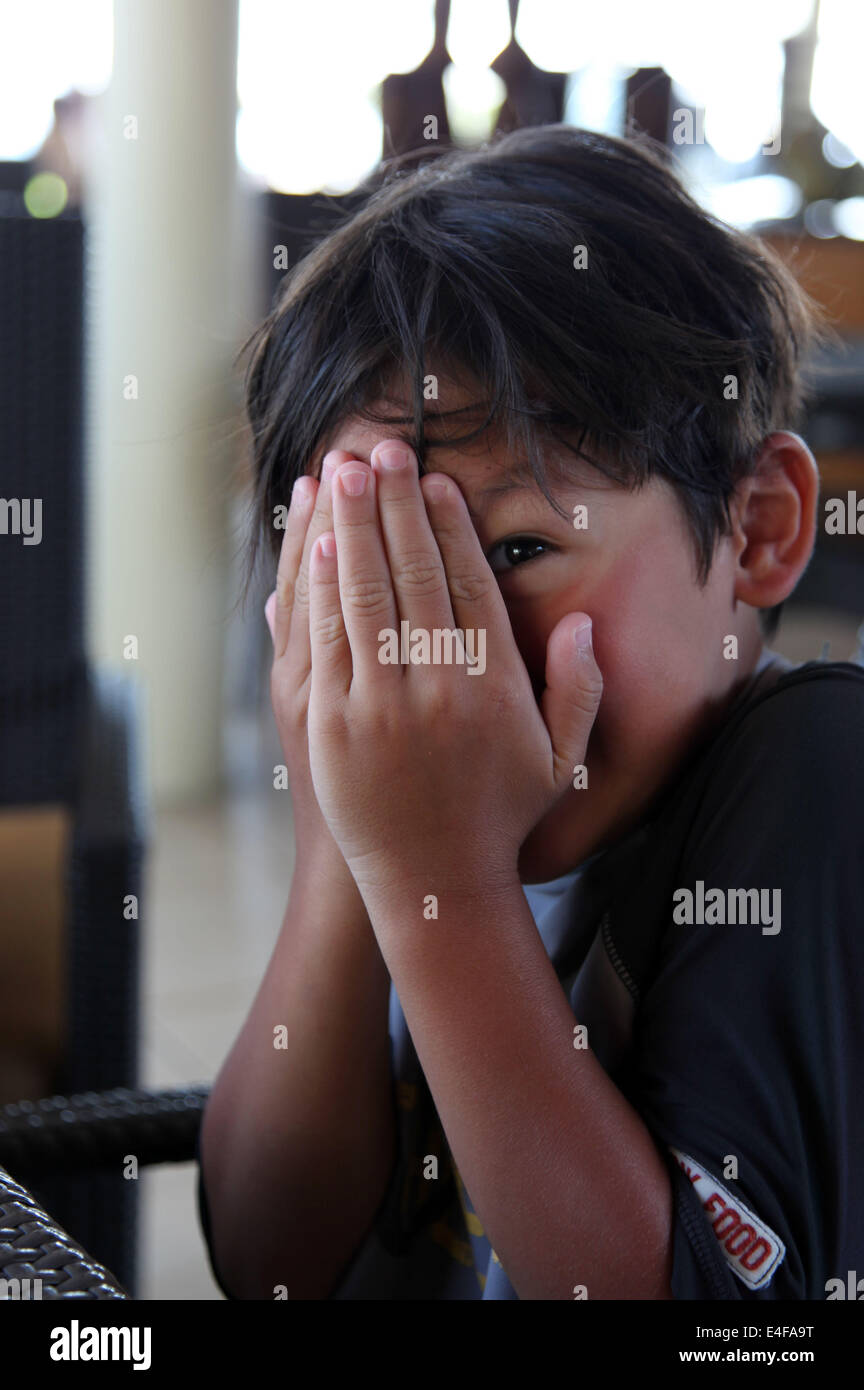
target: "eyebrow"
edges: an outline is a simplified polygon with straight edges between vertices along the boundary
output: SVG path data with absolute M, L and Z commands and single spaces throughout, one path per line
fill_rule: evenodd
M 494 483 L 480 490 L 478 495 L 482 497 L 505 495 L 517 491 L 530 490 L 529 484 L 519 482 L 514 480 Z
M 513 480 L 514 481 L 503 481 L 491 484 L 479 490 L 478 498 L 496 498 L 524 491 L 531 491 L 530 485 Z M 478 523 L 481 517 L 468 505 L 467 510 L 473 522 Z

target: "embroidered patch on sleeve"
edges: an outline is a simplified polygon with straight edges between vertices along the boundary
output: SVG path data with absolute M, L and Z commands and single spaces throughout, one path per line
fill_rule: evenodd
M 690 1156 L 671 1148 L 673 1154 L 693 1185 L 727 1262 L 734 1273 L 750 1288 L 756 1290 L 768 1284 L 785 1256 L 785 1246 L 778 1236 L 752 1213 L 739 1198 L 734 1195 Z

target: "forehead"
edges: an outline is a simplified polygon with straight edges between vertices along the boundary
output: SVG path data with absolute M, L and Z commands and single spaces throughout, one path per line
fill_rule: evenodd
M 485 407 L 445 421 L 437 412 L 423 412 L 426 435 L 423 473 L 441 472 L 453 477 L 466 494 L 487 504 L 500 497 L 532 494 L 539 499 L 544 495 L 532 472 L 527 455 L 514 454 L 508 447 L 503 429 L 494 423 L 475 439 L 454 447 L 447 439 L 463 435 L 479 427 L 487 416 Z M 314 460 L 314 472 L 318 476 L 325 452 L 341 448 L 368 464 L 374 447 L 385 439 L 401 439 L 417 452 L 413 420 L 403 403 L 383 397 L 370 408 L 388 419 L 381 423 L 354 416 L 339 424 L 320 448 Z M 616 483 L 559 443 L 541 440 L 545 485 L 552 495 L 616 490 Z
M 456 366 L 446 368 L 439 364 L 436 374 L 425 378 L 426 388 L 435 391 L 435 397 L 424 401 L 424 449 L 423 472 L 447 472 L 465 488 L 511 493 L 515 487 L 538 490 L 526 453 L 514 452 L 507 445 L 506 432 L 499 419 L 483 427 L 489 416 L 489 401 L 481 385 Z M 404 375 L 395 374 L 367 408 L 382 419 L 377 421 L 354 415 L 337 424 L 317 451 L 314 462 L 317 474 L 326 451 L 343 448 L 368 463 L 373 447 L 385 439 L 400 438 L 417 452 L 417 445 L 410 385 Z M 596 485 L 602 475 L 553 440 L 540 437 L 548 486 Z M 469 442 L 451 443 L 474 431 L 482 431 Z
M 433 422 L 427 413 L 424 417 L 424 471 L 448 471 L 450 467 L 466 464 L 499 472 L 517 465 L 508 452 L 499 431 L 490 428 L 469 443 L 450 444 L 449 440 L 476 428 L 482 423 L 482 418 L 469 421 L 462 416 L 458 425 L 451 420 L 444 429 L 441 421 Z M 320 451 L 320 457 L 330 449 L 345 449 L 367 462 L 375 445 L 386 439 L 401 439 L 417 453 L 418 445 L 413 423 L 394 413 L 381 421 L 371 421 L 362 417 L 350 417 L 334 430 Z M 376 402 L 374 409 L 384 415 L 385 407 Z
M 480 393 L 442 373 L 433 379 L 438 398 L 424 401 L 424 472 L 439 471 L 457 473 L 461 481 L 475 483 L 495 474 L 530 479 L 524 460 L 514 458 L 507 449 L 503 431 L 496 423 L 487 426 L 475 439 L 454 447 L 450 441 L 480 429 L 488 415 L 488 407 Z M 331 432 L 318 451 L 315 462 L 317 472 L 325 452 L 331 449 L 345 449 L 367 463 L 375 445 L 385 439 L 400 438 L 417 451 L 418 444 L 414 424 L 413 403 L 404 385 L 397 380 L 367 407 L 381 420 L 370 420 L 360 415 L 348 417 Z

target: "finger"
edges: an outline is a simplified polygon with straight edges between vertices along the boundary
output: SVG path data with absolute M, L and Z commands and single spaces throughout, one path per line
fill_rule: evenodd
M 400 619 L 409 621 L 410 625 L 428 630 L 454 626 L 453 615 L 443 560 L 431 528 L 419 483 L 416 455 L 400 440 L 386 440 L 376 445 L 371 454 L 371 462 L 376 476 L 379 514 Z
M 372 467 L 355 460 L 340 467 L 334 476 L 332 498 L 342 610 L 351 650 L 354 672 L 363 677 L 381 679 L 382 672 L 393 671 L 393 666 L 383 666 L 379 659 L 382 633 L 386 629 L 397 630 L 399 618 L 390 567 L 383 540 L 376 494 L 376 479 Z
M 319 537 L 333 529 L 331 501 L 331 479 L 335 468 L 353 457 L 347 450 L 334 450 L 327 453 L 324 457 L 313 510 L 307 519 L 308 523 L 294 589 L 294 612 L 296 616 L 292 644 L 298 672 L 308 674 L 311 663 L 311 653 L 309 637 L 309 565 L 312 546 Z
M 562 788 L 572 776 L 573 767 L 582 763 L 603 692 L 603 680 L 593 652 L 591 620 L 583 613 L 571 613 L 564 616 L 552 631 L 547 642 L 546 687 L 541 698 L 540 707 L 549 732 L 553 750 L 555 783 Z
M 456 483 L 445 474 L 431 473 L 420 481 L 432 531 L 444 565 L 455 624 L 461 630 L 485 631 L 495 650 L 505 650 L 500 644 L 512 640 L 512 626 L 500 588 L 484 554 L 461 491 Z
M 277 660 L 284 653 L 288 640 L 294 603 L 294 593 L 299 565 L 302 557 L 305 538 L 318 485 L 314 479 L 304 475 L 295 479 L 277 568 L 276 587 L 273 595 L 272 618 L 268 616 L 274 647 L 274 656 Z
M 311 683 L 312 699 L 319 705 L 331 703 L 335 696 L 348 694 L 352 678 L 351 652 L 342 612 L 335 534 L 331 530 L 318 538 L 312 548 L 310 559 L 310 587 L 309 626 L 311 661 Z

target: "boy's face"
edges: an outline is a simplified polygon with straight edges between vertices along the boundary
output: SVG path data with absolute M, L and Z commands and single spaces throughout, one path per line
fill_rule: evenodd
M 466 451 L 437 446 L 428 453 L 424 471 L 445 473 L 459 484 L 487 559 L 498 580 L 519 649 L 538 697 L 544 686 L 546 641 L 559 620 L 570 611 L 585 611 L 593 620 L 595 655 L 604 679 L 604 691 L 587 749 L 588 787 L 569 788 L 524 841 L 519 867 L 523 882 L 542 882 L 560 876 L 637 824 L 644 809 L 677 769 L 695 738 L 707 730 L 756 661 L 762 646 L 756 612 L 733 599 L 734 548 L 730 540 L 720 540 L 706 587 L 697 584 L 693 543 L 675 493 L 663 480 L 654 479 L 638 492 L 628 492 L 562 450 L 555 458 L 568 470 L 567 484 L 549 487 L 566 516 L 557 514 L 534 483 L 495 493 L 494 489 L 512 481 L 512 462 L 498 443 L 481 440 Z M 345 449 L 368 463 L 373 446 L 385 438 L 409 437 L 403 426 L 348 422 L 327 441 L 327 449 Z M 724 659 L 724 637 L 738 636 L 738 660 Z M 587 529 L 573 528 L 574 507 L 587 507 Z M 464 402 L 454 389 L 440 408 L 449 409 Z

